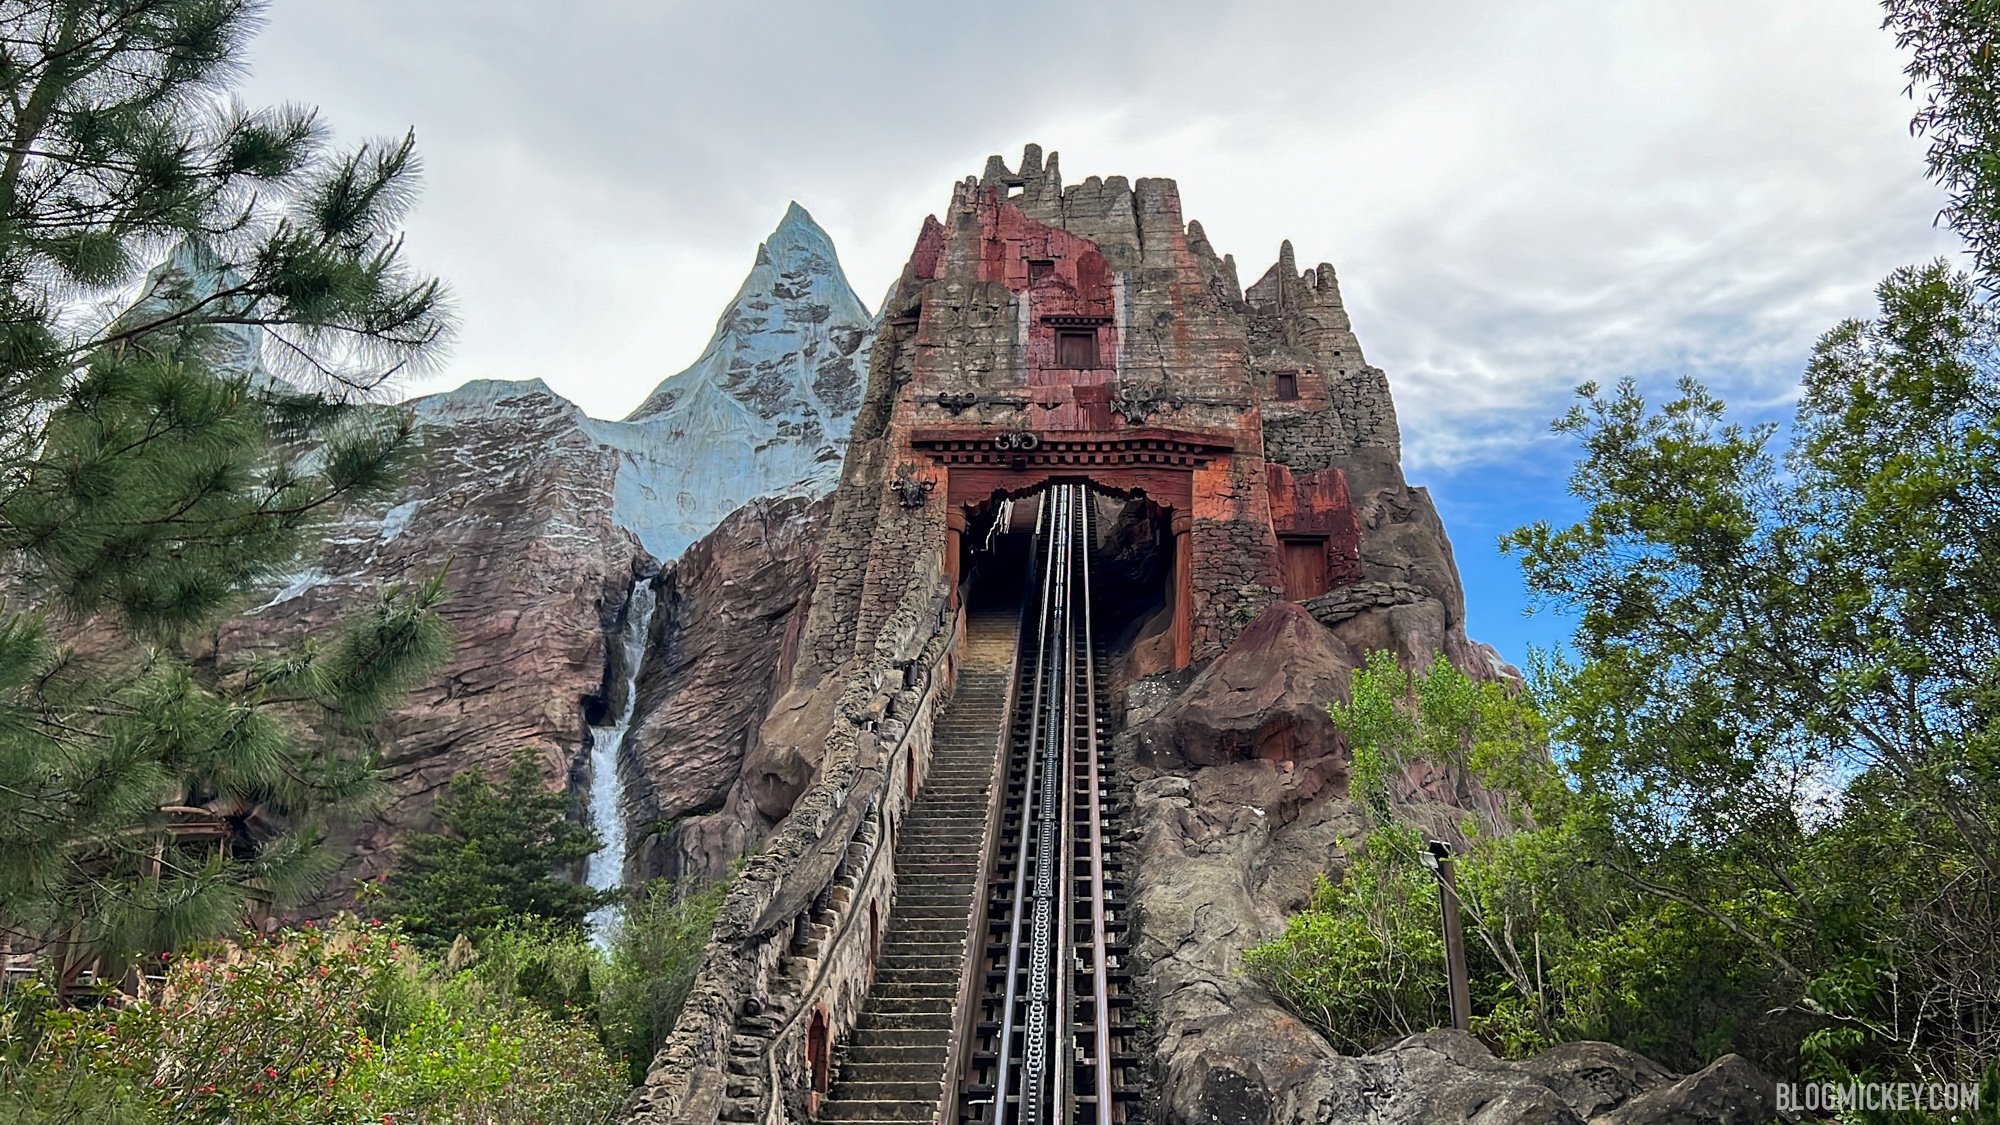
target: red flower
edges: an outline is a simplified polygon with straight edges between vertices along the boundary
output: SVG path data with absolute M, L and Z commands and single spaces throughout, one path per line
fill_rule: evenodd
M 268 1078 L 275 1079 L 278 1077 L 278 1071 L 274 1068 L 267 1067 L 265 1071 Z

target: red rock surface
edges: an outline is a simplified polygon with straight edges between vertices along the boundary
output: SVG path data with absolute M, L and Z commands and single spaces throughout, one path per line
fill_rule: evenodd
M 437 789 L 462 769 L 499 773 L 518 750 L 531 750 L 551 787 L 566 784 L 583 735 L 585 701 L 604 692 L 607 635 L 643 558 L 631 536 L 613 525 L 609 455 L 572 425 L 573 406 L 526 385 L 502 410 L 464 419 L 434 420 L 422 430 L 427 446 L 419 479 L 388 509 L 354 513 L 337 527 L 325 552 L 268 602 L 225 624 L 217 640 L 223 653 L 247 652 L 329 630 L 386 584 L 418 583 L 444 571 L 450 597 L 442 612 L 454 635 L 452 654 L 441 672 L 417 689 L 390 721 L 380 749 L 390 800 L 376 816 L 347 830 L 339 841 L 350 853 L 331 895 L 338 900 L 349 880 L 380 874 L 402 835 L 431 826 L 430 806 Z

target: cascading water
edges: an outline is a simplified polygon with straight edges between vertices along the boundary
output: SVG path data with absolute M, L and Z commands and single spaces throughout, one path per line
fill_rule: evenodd
M 587 885 L 602 890 L 622 886 L 626 846 L 626 828 L 622 806 L 623 788 L 620 757 L 635 710 L 638 680 L 658 598 L 650 580 L 635 581 L 628 598 L 622 635 L 624 689 L 613 697 L 621 701 L 615 721 L 590 728 L 591 766 L 589 792 L 590 815 L 604 845 L 588 859 L 586 874 Z M 606 907 L 592 913 L 587 921 L 594 941 L 604 942 L 615 908 Z

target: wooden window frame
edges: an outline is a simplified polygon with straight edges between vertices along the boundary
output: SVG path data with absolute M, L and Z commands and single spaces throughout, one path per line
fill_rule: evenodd
M 1281 534 L 1279 538 L 1284 570 L 1286 600 L 1301 602 L 1329 591 L 1333 587 L 1331 562 L 1328 556 L 1331 537 L 1323 534 Z M 1319 588 L 1308 591 L 1298 591 L 1294 587 L 1291 565 L 1291 556 L 1295 548 L 1306 548 L 1318 553 L 1318 560 L 1315 566 L 1317 580 L 1309 584 Z
M 1055 364 L 1057 368 L 1069 370 L 1089 370 L 1099 368 L 1100 364 L 1098 332 L 1093 328 L 1077 328 L 1061 327 L 1055 331 Z M 1072 350 L 1072 348 L 1087 348 L 1087 356 Z M 1089 362 L 1076 362 L 1086 358 Z

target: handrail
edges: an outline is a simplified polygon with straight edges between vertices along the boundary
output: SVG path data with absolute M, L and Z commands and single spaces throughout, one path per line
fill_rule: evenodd
M 814 1007 L 813 1002 L 825 985 L 834 959 L 823 955 L 810 984 L 800 992 L 795 1011 L 771 1036 L 765 1058 L 767 1077 L 765 1118 L 772 1125 L 782 1125 L 778 1047 Z M 893 859 L 893 849 L 888 846 L 889 802 L 877 799 L 864 823 L 875 828 L 875 838 L 857 885 L 866 886 L 886 853 Z M 885 772 L 884 794 L 895 793 L 899 763 L 906 772 L 909 767 L 901 752 L 918 727 L 913 718 L 896 741 L 884 753 L 891 769 Z M 830 931 L 825 946 L 829 951 L 843 944 L 861 916 L 858 906 L 865 896 L 857 895 L 845 912 L 837 931 Z M 935 697 L 938 678 L 932 664 L 924 664 L 924 685 L 916 701 L 913 716 L 923 713 L 923 707 Z M 946 656 L 957 639 L 959 616 L 952 612 L 933 639 L 942 634 L 947 638 L 940 655 Z M 879 968 L 871 965 L 871 972 Z

